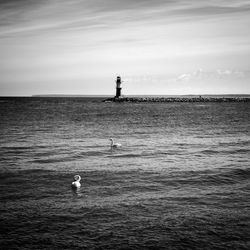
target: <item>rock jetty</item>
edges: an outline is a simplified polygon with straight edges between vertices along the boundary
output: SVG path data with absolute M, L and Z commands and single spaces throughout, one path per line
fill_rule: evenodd
M 105 99 L 104 102 L 118 102 L 123 103 L 121 102 L 138 103 L 144 102 L 155 103 L 163 103 L 182 102 L 231 102 L 250 102 L 250 98 L 248 97 L 203 97 L 199 96 L 201 97 L 122 97 L 116 98 L 116 97 Z

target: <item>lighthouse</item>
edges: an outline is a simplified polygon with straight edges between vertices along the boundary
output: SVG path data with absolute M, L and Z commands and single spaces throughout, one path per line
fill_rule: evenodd
M 116 83 L 116 94 L 115 98 L 119 98 L 121 95 L 121 77 L 119 76 L 117 76 Z

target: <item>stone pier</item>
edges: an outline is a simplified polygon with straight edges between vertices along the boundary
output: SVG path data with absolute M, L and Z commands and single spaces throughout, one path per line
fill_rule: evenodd
M 250 102 L 250 98 L 248 97 L 205 97 L 199 96 L 201 97 L 124 97 L 116 98 L 116 97 L 105 99 L 104 102 L 116 102 L 120 103 L 124 102 L 133 103 L 140 103 L 144 102 L 153 103 L 165 103 L 182 102 L 186 103 L 199 102 L 203 103 L 208 102 L 221 102 L 219 103 L 226 102 Z

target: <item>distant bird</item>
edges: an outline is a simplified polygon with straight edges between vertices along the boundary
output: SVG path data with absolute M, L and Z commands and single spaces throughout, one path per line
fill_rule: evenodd
M 114 143 L 114 141 L 111 137 L 109 140 L 111 141 L 111 148 L 117 148 L 123 146 L 119 143 Z
M 80 182 L 81 178 L 80 175 L 75 175 L 74 177 L 74 181 L 72 183 L 72 188 L 80 188 L 81 187 L 81 183 Z

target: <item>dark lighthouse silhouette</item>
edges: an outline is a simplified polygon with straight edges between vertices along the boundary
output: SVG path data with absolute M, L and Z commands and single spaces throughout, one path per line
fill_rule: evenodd
M 121 97 L 121 88 L 122 90 L 121 85 L 121 77 L 119 76 L 117 76 L 116 83 L 116 94 L 115 98 L 117 98 Z

